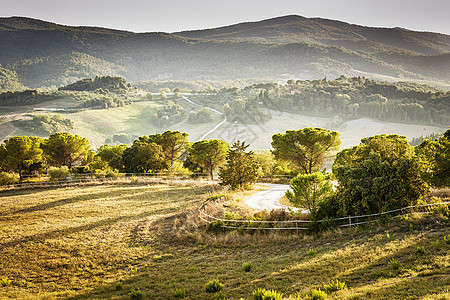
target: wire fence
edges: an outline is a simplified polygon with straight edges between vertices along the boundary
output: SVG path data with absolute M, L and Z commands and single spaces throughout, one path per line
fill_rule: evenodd
M 209 181 L 210 175 L 205 173 L 183 174 L 177 173 L 173 174 L 161 173 L 119 173 L 114 176 L 105 173 L 105 174 L 84 173 L 82 174 L 73 174 L 65 180 L 56 180 L 52 181 L 46 176 L 38 175 L 40 176 L 28 176 L 27 179 L 36 181 L 31 181 L 1 186 L 0 189 L 6 190 L 7 189 L 16 189 L 40 187 L 63 187 L 83 184 L 94 183 L 132 182 L 152 183 L 159 182 L 167 183 L 168 182 L 178 181 L 182 182 L 195 181 L 202 182 Z
M 449 209 L 450 202 L 444 202 L 429 204 L 415 205 L 379 213 L 345 217 L 319 220 L 314 221 L 306 220 L 265 221 L 244 219 L 245 220 L 233 220 L 218 218 L 210 215 L 205 212 L 206 206 L 208 202 L 204 202 L 198 209 L 200 219 L 209 224 L 215 222 L 217 222 L 221 228 L 226 229 L 253 230 L 288 230 L 300 232 L 301 231 L 309 230 L 315 226 L 332 227 L 346 227 L 367 224 L 379 221 L 384 217 L 404 217 L 410 214 L 416 214 L 421 215 L 430 213 L 437 208 Z
M 210 173 L 117 173 L 113 174 L 101 173 L 77 173 L 75 174 L 71 174 L 68 178 L 61 180 L 50 180 L 49 176 L 44 174 L 28 175 L 23 176 L 25 182 L 18 183 L 0 186 L 0 189 L 10 189 L 40 187 L 68 186 L 91 183 L 123 182 L 133 180 L 139 180 L 145 182 L 156 181 L 187 180 L 210 181 Z M 266 182 L 277 183 L 288 183 L 293 176 L 287 175 L 274 175 L 267 177 L 259 178 L 257 182 L 268 183 Z

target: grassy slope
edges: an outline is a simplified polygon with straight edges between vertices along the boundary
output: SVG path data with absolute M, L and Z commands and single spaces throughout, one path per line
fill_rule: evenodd
M 336 278 L 346 281 L 349 289 L 330 295 L 330 299 L 450 299 L 450 245 L 444 242 L 444 236 L 450 234 L 450 228 L 438 218 L 427 218 L 369 228 L 353 228 L 342 231 L 325 233 L 318 237 L 298 235 L 246 235 L 234 234 L 214 236 L 196 229 L 194 210 L 215 188 L 211 186 L 157 186 L 131 184 L 71 187 L 58 189 L 40 189 L 16 191 L 4 191 L 0 193 L 0 236 L 2 255 L 0 274 L 12 280 L 12 285 L 0 288 L 0 298 L 41 299 L 67 298 L 72 299 L 129 299 L 128 292 L 139 287 L 144 294 L 144 299 L 172 299 L 172 290 L 179 288 L 186 290 L 189 299 L 214 299 L 203 291 L 204 284 L 215 277 L 225 284 L 225 294 L 233 299 L 251 298 L 251 292 L 259 287 L 276 289 L 286 295 L 299 294 L 302 298 Z M 388 263 L 393 257 L 403 264 L 398 271 L 392 270 Z M 254 268 L 248 273 L 243 272 L 242 264 L 246 262 L 252 262 Z M 425 247 L 425 255 L 416 254 L 417 246 Z M 123 281 L 123 289 L 116 292 L 114 284 Z M 315 249 L 316 255 L 307 255 L 308 249 Z M 161 260 L 154 261 L 155 255 L 161 255 Z
M 149 101 L 147 102 L 134 102 L 133 104 L 111 109 L 89 110 L 67 115 L 65 117 L 74 121 L 75 127 L 73 132 L 89 139 L 94 146 L 97 147 L 103 144 L 106 138 L 118 133 L 125 133 L 131 136 L 140 136 L 163 132 L 167 130 L 179 130 L 190 134 L 190 140 L 194 141 L 221 121 L 221 117 L 215 114 L 211 114 L 214 121 L 208 123 L 196 124 L 192 124 L 185 122 L 178 123 L 165 128 L 156 127 L 153 123 L 150 115 L 152 111 L 162 106 L 162 102 L 155 102 Z M 185 103 L 180 103 L 188 114 L 192 106 Z

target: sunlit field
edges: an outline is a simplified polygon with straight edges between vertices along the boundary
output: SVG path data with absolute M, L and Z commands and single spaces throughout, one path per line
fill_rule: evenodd
M 178 289 L 186 293 L 185 299 L 253 299 L 252 292 L 259 288 L 272 289 L 284 294 L 285 299 L 309 299 L 314 288 L 324 290 L 324 286 L 337 278 L 347 284 L 346 289 L 328 294 L 328 299 L 450 299 L 450 224 L 440 215 L 424 217 L 411 217 L 407 220 L 383 223 L 378 225 L 326 232 L 319 235 L 309 235 L 264 233 L 244 234 L 235 232 L 215 234 L 207 232 L 205 225 L 198 220 L 195 210 L 208 196 L 223 192 L 221 186 L 205 184 L 175 185 L 150 185 L 134 183 L 115 185 L 89 185 L 73 187 L 14 190 L 0 192 L 0 278 L 9 279 L 11 284 L 0 285 L 0 299 L 131 299 L 130 291 L 140 289 L 143 299 L 174 299 L 173 292 Z M 211 279 L 218 279 L 224 286 L 223 292 L 216 295 L 205 293 L 204 285 Z M 244 193 L 231 194 L 233 203 L 239 203 Z M 251 268 L 247 273 L 243 267 L 244 263 L 251 263 Z

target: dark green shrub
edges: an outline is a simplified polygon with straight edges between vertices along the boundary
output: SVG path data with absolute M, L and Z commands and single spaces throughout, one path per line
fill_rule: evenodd
M 152 259 L 154 259 L 152 260 L 156 262 L 162 260 L 162 256 L 160 255 L 154 255 Z
M 142 299 L 143 295 L 144 294 L 140 291 L 139 287 L 137 290 L 131 290 L 129 293 L 129 297 L 130 295 L 131 299 Z
M 390 266 L 391 266 L 393 270 L 397 270 L 400 269 L 401 265 L 401 263 L 397 260 L 393 258 L 390 260 L 388 261 L 390 262 L 388 262 Z
M 215 201 L 222 198 L 226 197 L 226 194 L 215 194 L 211 196 L 206 199 L 206 201 Z
M 314 256 L 316 253 L 317 252 L 313 249 L 311 249 L 307 251 L 307 254 L 310 256 Z
M 258 289 L 253 292 L 253 299 L 256 300 L 282 300 L 283 296 L 283 294 L 281 293 L 279 293 L 274 290 Z
M 6 278 L 2 278 L 0 281 L 0 284 L 4 287 L 9 286 L 11 284 L 11 280 L 10 280 Z
M 420 246 L 418 246 L 416 252 L 417 254 L 421 255 L 425 254 L 425 248 Z
M 336 281 L 332 281 L 332 282 L 326 285 L 324 285 L 324 288 L 327 293 L 331 293 L 337 291 L 345 289 L 347 287 L 345 282 L 340 282 L 337 278 Z
M 214 233 L 218 233 L 223 231 L 223 222 L 220 220 L 218 220 L 214 222 L 208 224 L 207 229 L 207 231 L 214 232 Z
M 8 185 L 13 184 L 17 182 L 17 178 L 12 174 L 5 172 L 0 172 L 0 186 L 3 185 Z
M 69 177 L 70 173 L 70 172 L 67 166 L 64 166 L 60 167 L 51 167 L 47 170 L 47 174 L 50 176 L 50 180 L 55 181 L 65 180 Z
M 244 263 L 243 266 L 242 265 L 244 271 L 246 272 L 250 272 L 252 268 L 253 267 L 251 262 L 247 262 L 249 263 Z
M 172 294 L 174 298 L 183 298 L 187 296 L 187 294 L 185 290 L 181 289 L 177 289 L 173 291 L 172 290 Z
M 444 236 L 444 240 L 446 244 L 450 244 L 450 234 L 446 236 Z
M 327 298 L 327 294 L 323 291 L 319 289 L 317 290 L 313 290 L 311 295 L 311 299 L 314 300 L 318 300 L 325 299 Z
M 115 287 L 116 291 L 118 291 L 122 290 L 123 285 L 122 282 L 116 282 Z
M 220 291 L 223 290 L 224 286 L 223 284 L 218 281 L 220 280 L 214 279 L 212 280 L 211 280 L 205 284 L 204 290 L 209 293 L 215 293 Z

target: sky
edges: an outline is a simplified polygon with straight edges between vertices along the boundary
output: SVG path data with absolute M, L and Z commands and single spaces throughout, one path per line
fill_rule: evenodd
M 419 31 L 429 31 L 450 34 L 450 0 L 295 0 L 143 0 L 0 0 L 0 17 L 21 16 L 30 17 L 65 25 L 84 26 L 95 26 L 139 32 L 173 32 L 211 28 L 229 25 L 242 22 L 256 21 L 286 15 L 300 15 L 306 17 L 318 17 L 343 21 L 354 24 L 375 27 L 399 27 Z

